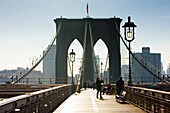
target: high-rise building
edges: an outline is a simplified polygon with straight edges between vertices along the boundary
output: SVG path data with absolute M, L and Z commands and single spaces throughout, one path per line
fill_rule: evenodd
M 129 65 L 125 65 L 125 64 L 121 66 L 121 78 L 122 76 L 124 81 L 128 81 L 129 69 Z
M 43 60 L 43 77 L 46 78 L 51 78 L 53 84 L 54 82 L 55 84 L 55 61 L 56 49 L 56 45 L 52 45 L 51 49 L 50 50 Z M 43 55 L 44 55 L 50 46 L 49 45 L 45 51 L 43 51 Z
M 170 62 L 166 71 L 167 74 L 170 75 Z
M 155 77 L 144 68 L 132 57 L 132 82 L 135 83 L 133 82 L 140 83 L 146 83 L 148 82 L 153 83 L 159 80 Z M 141 56 L 144 59 L 146 63 L 150 63 L 151 65 L 155 67 L 159 70 L 160 70 L 160 73 L 157 74 L 160 74 L 159 76 L 161 76 L 161 58 L 161 54 L 159 53 L 150 53 L 150 48 L 148 47 L 143 47 L 142 49 L 142 53 L 135 53 L 133 54 Z
M 94 56 L 97 57 L 95 59 L 97 67 L 95 68 L 97 68 L 96 72 L 97 72 L 95 77 L 96 79 L 97 75 L 100 77 L 100 60 L 99 55 Z

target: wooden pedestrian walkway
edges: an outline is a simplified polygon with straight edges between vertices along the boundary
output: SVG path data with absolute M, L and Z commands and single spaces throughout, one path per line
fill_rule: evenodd
M 88 89 L 81 91 L 81 93 L 76 93 L 72 95 L 59 106 L 53 113 L 97 113 L 95 112 L 100 113 L 146 113 L 146 112 L 137 107 L 130 104 L 123 104 L 117 103 L 115 99 L 115 95 L 103 95 L 103 99 L 97 99 L 96 96 L 96 90 L 91 89 Z

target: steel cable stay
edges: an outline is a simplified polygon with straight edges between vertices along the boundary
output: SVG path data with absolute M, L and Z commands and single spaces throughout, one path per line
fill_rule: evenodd
M 108 68 L 107 67 L 108 66 L 108 61 L 109 61 L 109 53 L 107 53 L 107 57 L 106 58 L 105 68 L 104 68 L 104 71 L 107 71 Z M 107 77 L 107 75 L 105 76 L 105 73 L 103 77 L 103 81 L 105 78 L 107 79 L 106 77 Z M 109 80 L 110 80 L 110 76 L 109 76 Z M 107 83 L 107 80 L 106 80 L 106 83 Z M 104 72 L 103 72 L 104 73 Z
M 93 46 L 94 43 L 93 43 L 93 34 L 92 33 L 91 23 L 89 22 L 89 31 L 90 31 L 91 47 L 92 48 L 92 58 L 94 59 L 92 60 L 95 65 L 94 65 L 94 69 L 97 69 L 95 70 L 95 74 L 97 74 L 97 77 L 99 77 L 98 73 L 99 74 L 99 71 L 97 66 L 97 61 L 96 62 L 95 51 L 94 51 L 94 46 Z M 96 81 L 94 80 L 94 81 Z M 94 78 L 95 79 L 95 78 Z
M 80 92 L 80 88 L 82 83 L 82 74 L 84 70 L 84 64 L 85 60 L 84 62 L 85 58 L 84 59 L 85 55 L 85 50 L 83 52 L 83 56 L 82 54 L 83 58 L 82 56 L 82 62 L 80 68 L 81 66 L 80 71 L 80 76 L 78 82 L 79 86 L 78 84 L 77 91 Z M 86 42 L 87 28 L 87 21 L 85 24 L 84 37 L 83 43 L 84 45 L 84 49 L 86 48 Z
M 93 54 L 92 58 L 93 56 L 93 61 L 95 65 L 94 64 L 95 67 L 93 68 L 97 70 L 96 71 L 95 73 L 97 74 L 97 77 L 99 77 L 98 73 L 99 74 L 98 66 L 97 68 L 97 63 L 95 55 L 95 53 L 93 45 L 93 36 L 92 32 L 91 23 L 89 22 L 90 38 L 91 40 L 91 47 L 93 48 L 92 51 L 92 56 Z M 109 54 L 107 54 L 107 56 L 104 70 L 106 71 L 107 69 L 108 59 L 109 61 L 108 57 L 109 59 Z M 101 71 L 101 73 L 102 73 L 102 72 Z M 101 79 L 102 79 L 102 78 L 101 77 Z M 103 79 L 104 79 L 104 78 L 103 77 Z M 94 81 L 95 81 L 95 80 L 94 79 Z
M 84 49 L 86 49 L 87 35 L 87 31 L 89 30 L 90 34 L 90 42 L 92 43 L 90 43 L 92 50 L 92 60 L 95 65 L 94 64 L 94 68 L 96 72 L 94 73 L 97 73 L 97 77 L 98 76 L 98 72 L 97 65 L 95 58 L 95 52 L 94 54 L 93 44 L 92 31 L 90 22 L 86 22 L 85 24 L 84 37 L 83 43 L 84 45 Z M 81 65 L 81 69 L 80 72 L 81 70 L 80 74 L 81 74 L 79 79 L 79 83 L 77 84 L 82 84 L 82 75 L 84 71 L 84 63 L 86 59 L 85 56 L 85 52 L 86 50 L 83 51 L 83 56 Z M 79 86 L 78 90 L 80 88 Z M 89 26 L 89 29 L 88 28 Z
M 14 84 L 18 82 L 25 77 L 31 72 L 33 71 L 31 70 L 34 70 L 45 57 L 48 53 L 53 45 L 55 41 L 56 40 L 57 40 L 59 32 L 61 27 L 61 23 L 59 23 L 59 26 L 55 36 L 51 44 L 45 53 L 38 62 L 35 63 L 32 68 L 29 69 L 26 73 L 16 80 L 11 83 L 12 84 Z
M 83 49 L 82 62 L 80 68 L 80 76 L 78 80 L 76 91 L 80 93 L 80 90 L 82 86 L 82 75 L 84 71 L 84 63 L 86 58 L 85 57 L 85 50 L 84 50 Z M 87 21 L 85 24 L 84 37 L 83 43 L 84 45 L 83 44 L 84 48 L 85 49 L 86 49 L 86 43 L 87 29 Z
M 133 58 L 145 69 L 151 74 L 155 77 L 161 81 L 166 83 L 169 84 L 170 84 L 168 81 L 164 81 L 162 77 L 160 75 L 159 77 L 160 71 L 157 67 L 156 67 L 152 65 L 152 64 L 148 62 L 143 58 L 139 55 L 133 54 L 132 52 L 123 39 L 123 38 L 120 33 L 116 25 L 116 23 L 114 23 L 116 27 L 117 32 L 118 32 L 121 39 L 126 48 L 130 53 Z
M 99 75 L 99 70 L 98 69 L 96 60 L 95 53 L 93 46 L 93 41 L 94 43 L 93 39 L 93 35 L 92 32 L 91 23 L 90 22 L 86 22 L 85 24 L 84 39 L 84 44 L 83 42 L 85 50 L 86 48 L 86 44 L 87 40 L 86 42 L 87 38 L 87 31 L 88 29 L 90 33 L 90 42 L 92 43 L 90 43 L 92 50 L 92 59 L 94 65 L 95 63 L 94 67 L 95 71 L 95 75 L 96 73 L 98 78 L 99 77 L 98 73 Z M 80 82 L 82 82 L 81 77 L 82 79 L 82 74 L 84 70 L 84 63 L 86 59 L 85 56 L 85 52 L 84 54 L 85 51 L 84 49 L 82 61 L 81 68 Z M 89 29 L 88 28 L 89 26 Z M 107 66 L 107 63 L 106 64 Z
M 84 39 L 84 43 L 83 41 L 84 47 L 85 50 L 86 48 L 86 42 L 87 30 L 87 21 L 85 24 Z M 85 57 L 84 59 L 85 55 L 85 51 L 84 49 L 83 53 L 82 57 L 83 55 L 82 60 L 81 69 L 81 73 L 82 75 L 82 73 L 84 69 L 84 63 Z M 81 75 L 80 75 L 80 76 L 81 76 Z
M 70 59 L 67 55 L 67 59 L 69 67 L 70 73 L 72 71 L 71 68 Z
M 104 70 L 107 71 L 107 66 L 109 58 L 109 52 L 107 55 L 105 66 Z

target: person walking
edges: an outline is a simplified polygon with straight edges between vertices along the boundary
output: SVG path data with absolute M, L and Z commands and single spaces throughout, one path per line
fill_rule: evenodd
M 117 95 L 121 95 L 120 94 L 123 88 L 124 82 L 122 79 L 122 77 L 120 77 L 120 78 L 116 83 L 117 91 Z
M 104 98 L 102 97 L 101 88 L 103 86 L 100 84 L 104 82 L 97 77 L 96 81 L 96 85 L 97 93 L 96 98 L 98 98 L 99 93 L 100 95 L 100 99 Z
M 86 84 L 88 83 L 84 82 L 84 88 L 86 91 Z

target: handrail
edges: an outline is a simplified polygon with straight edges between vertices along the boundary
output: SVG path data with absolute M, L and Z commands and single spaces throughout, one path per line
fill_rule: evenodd
M 130 103 L 137 106 L 138 107 L 139 107 L 144 110 L 150 113 L 150 112 L 154 112 L 154 113 L 158 112 L 161 113 L 165 113 L 169 111 L 170 111 L 170 92 L 163 91 L 159 90 L 150 89 L 138 87 L 128 86 L 124 86 L 124 90 L 126 91 L 126 100 Z
M 58 86 L 42 90 L 30 93 L 26 93 L 26 94 L 14 97 L 0 101 L 0 113 L 4 113 L 6 112 L 11 113 L 15 112 L 16 109 L 23 113 L 29 113 L 27 112 L 31 113 L 35 112 L 35 110 L 40 112 L 43 113 L 52 112 L 53 108 L 54 109 L 61 104 L 61 102 L 65 100 L 67 98 L 72 94 L 75 92 L 75 85 L 61 85 L 63 86 Z

